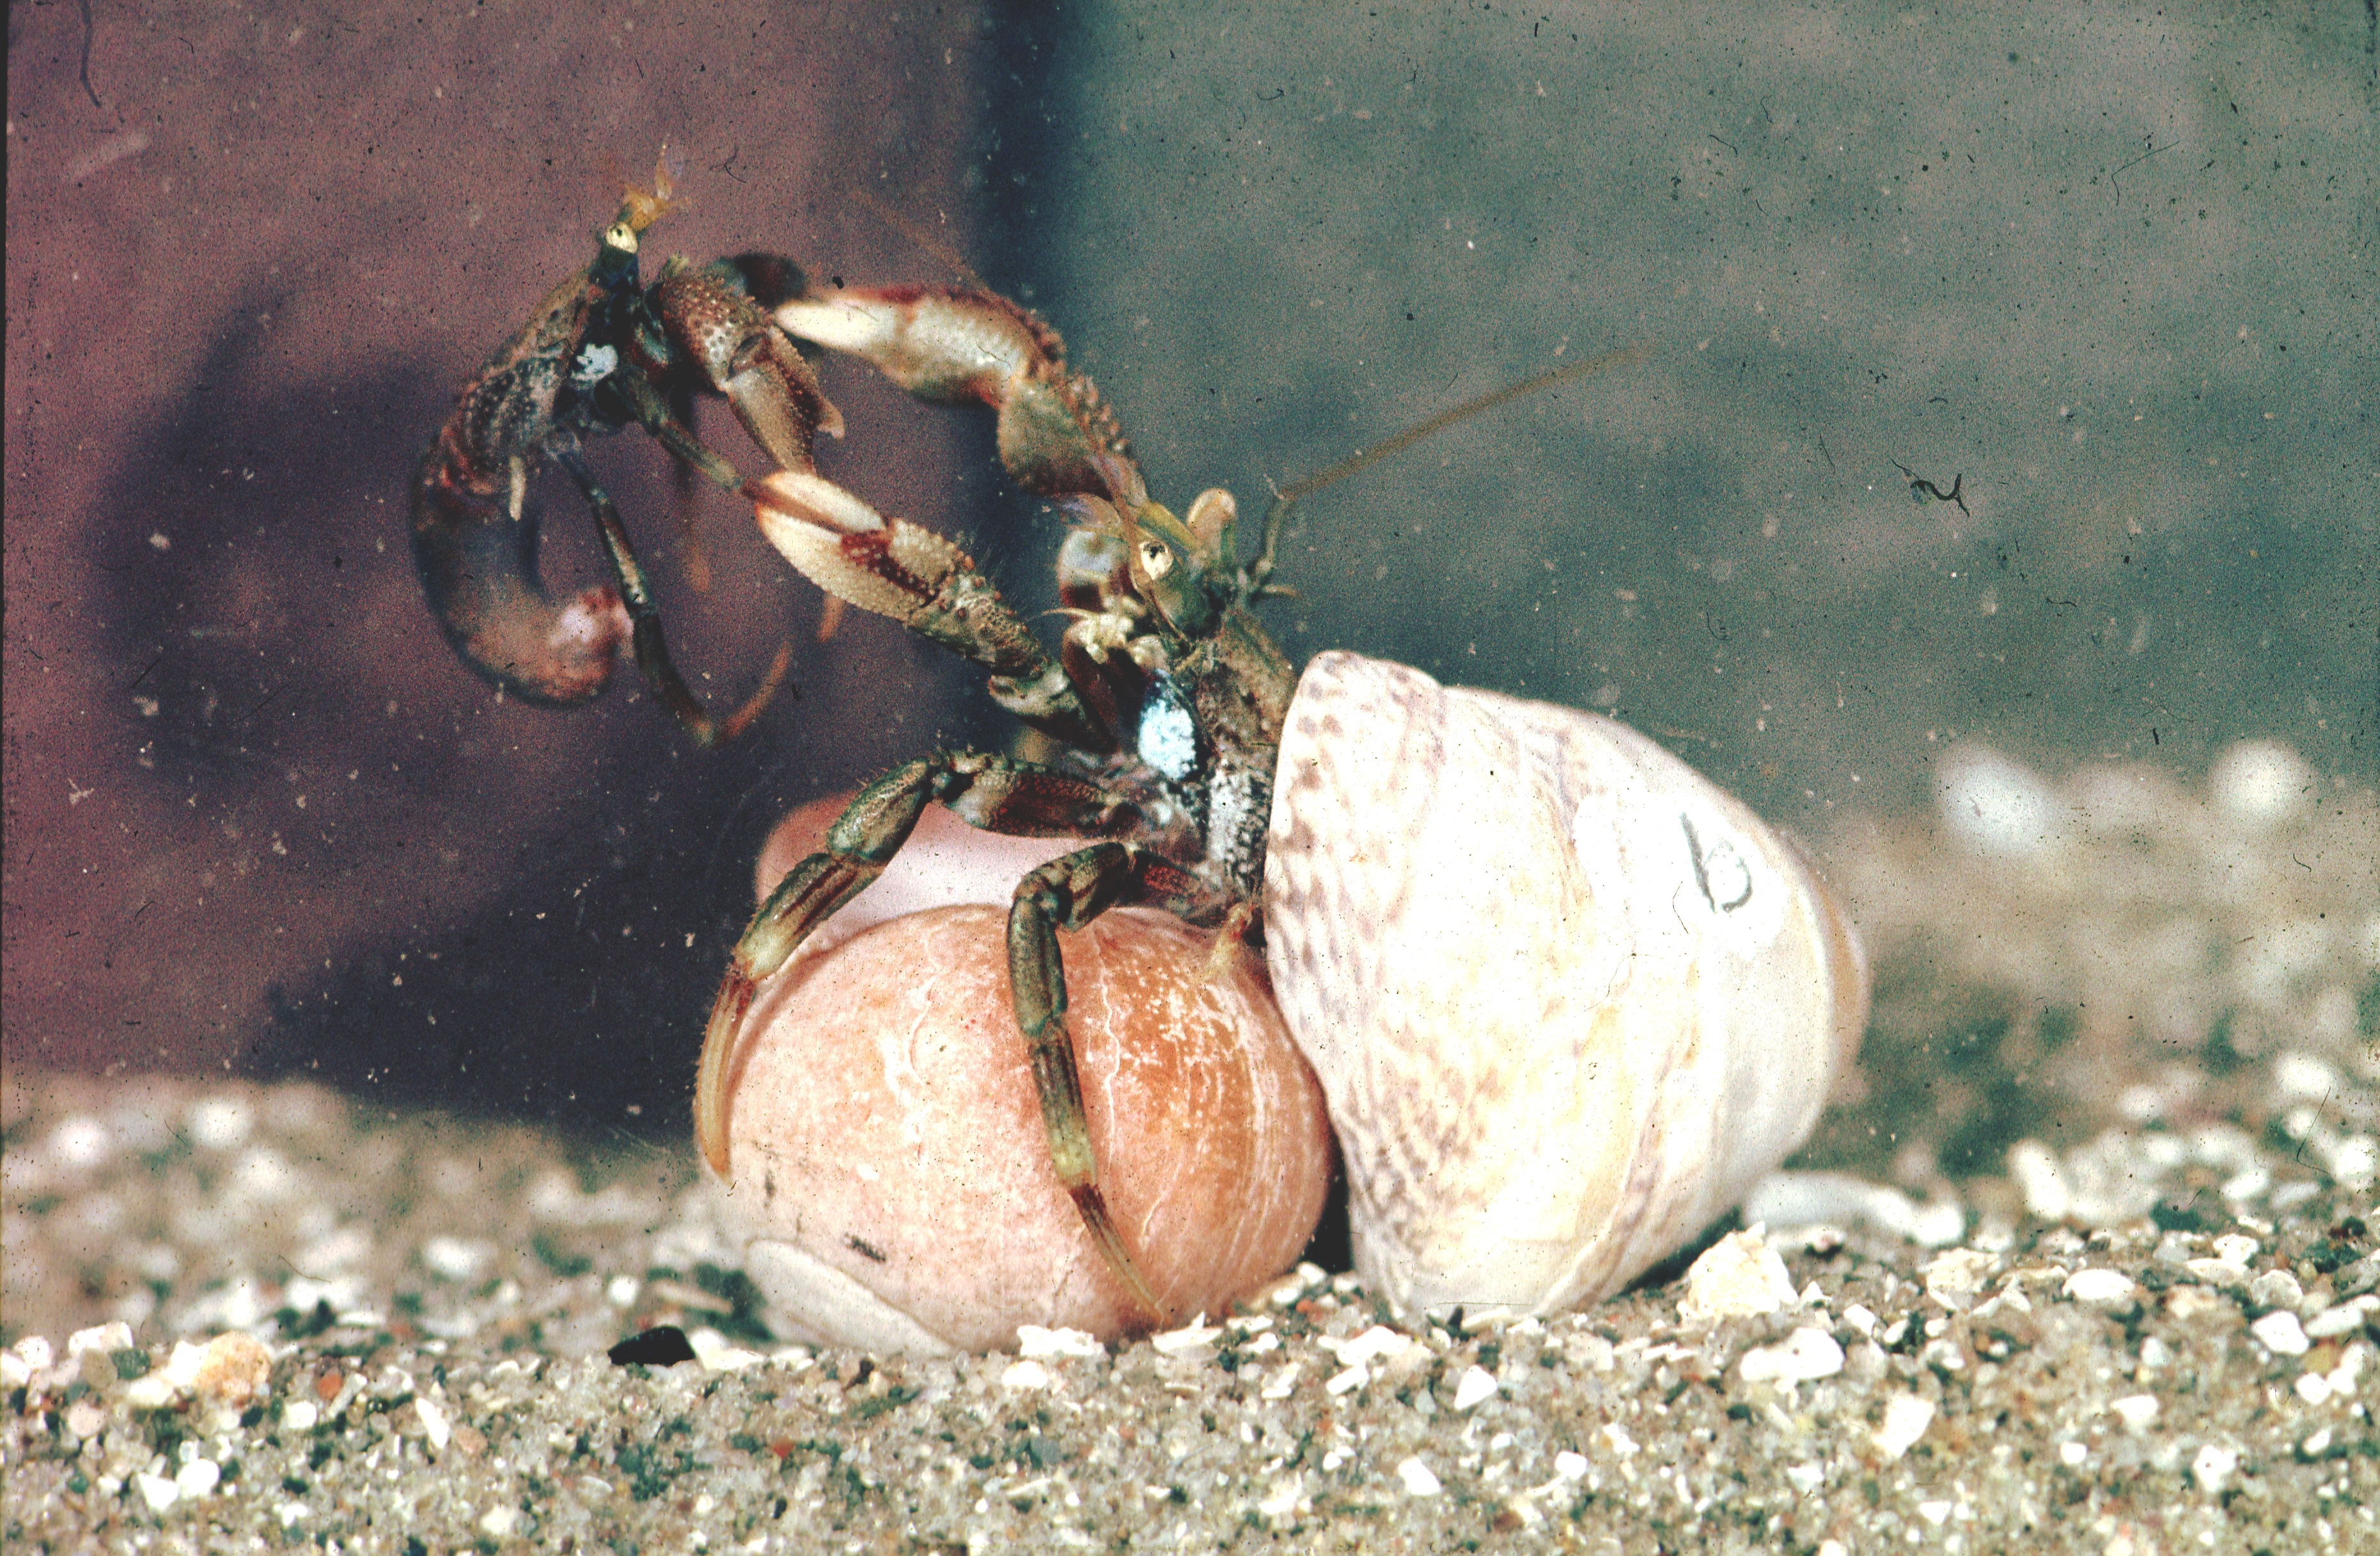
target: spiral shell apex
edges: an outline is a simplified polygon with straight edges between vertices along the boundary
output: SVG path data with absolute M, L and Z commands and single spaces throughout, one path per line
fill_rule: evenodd
M 1269 967 L 1292 1032 L 1320 1077 L 1347 1169 L 1357 1272 L 1403 1308 L 1555 1311 L 1615 1293 L 1723 1212 L 1803 1141 L 1856 1048 L 1868 1007 L 1865 960 L 1853 929 L 1799 853 L 1742 804 L 1634 730 L 1581 711 L 1440 684 L 1420 671 L 1345 653 L 1323 653 L 1301 677 L 1281 744 L 1264 879 Z

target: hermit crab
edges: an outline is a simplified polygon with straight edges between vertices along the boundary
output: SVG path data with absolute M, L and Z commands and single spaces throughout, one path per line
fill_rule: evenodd
M 723 394 L 750 437 L 778 464 L 806 463 L 814 432 L 841 430 L 807 363 L 764 310 L 806 289 L 801 272 L 782 258 L 747 253 L 698 269 L 675 259 L 650 289 L 639 284 L 639 236 L 672 203 L 666 150 L 650 190 L 629 189 L 589 264 L 564 278 L 461 391 L 455 412 L 425 448 L 413 478 L 410 509 L 414 559 L 430 607 L 459 657 L 490 682 L 533 704 L 564 707 L 588 701 L 608 684 L 619 644 L 629 640 L 640 669 L 661 703 L 703 745 L 733 738 L 767 705 L 791 661 L 783 648 L 760 688 L 736 714 L 714 721 L 673 666 L 651 595 L 618 511 L 582 455 L 583 438 L 639 425 L 689 468 L 730 491 L 744 486 L 737 470 L 688 430 L 686 409 L 697 393 Z M 538 576 L 539 514 L 527 497 L 535 464 L 548 458 L 565 470 L 588 502 L 615 581 L 562 603 L 549 595 Z
M 974 287 L 816 287 L 788 262 L 748 254 L 639 293 L 613 250 L 650 220 L 631 199 L 594 266 L 556 293 L 474 385 L 417 479 L 416 553 L 448 635 L 474 665 L 558 702 L 590 694 L 588 645 L 618 642 L 616 600 L 555 609 L 538 593 L 518 498 L 523 461 L 543 452 L 569 469 L 603 525 L 646 675 L 674 681 L 609 504 L 572 460 L 578 433 L 638 423 L 694 468 L 750 494 L 763 535 L 829 596 L 896 621 L 988 669 L 991 698 L 1026 726 L 1028 754 L 944 749 L 906 763 L 862 790 L 771 890 L 738 943 L 706 1029 L 694 1100 L 697 1144 L 754 1250 L 799 1243 L 808 1291 L 876 1301 L 869 1271 L 889 1256 L 818 1184 L 880 1175 L 869 1153 L 915 1148 L 896 1136 L 791 1162 L 769 1127 L 788 1088 L 838 1095 L 836 1075 L 777 1062 L 789 1030 L 755 1007 L 776 974 L 808 976 L 804 943 L 890 869 L 934 807 L 986 833 L 1059 839 L 1054 856 L 1017 864 L 998 960 L 1034 1090 L 1050 1176 L 1067 1193 L 1126 1330 L 1185 1316 L 1155 1289 L 1146 1224 L 1117 1213 L 1106 1188 L 1117 1145 L 1094 1146 L 1064 947 L 1119 909 L 1154 910 L 1204 934 L 1203 978 L 1238 977 L 1258 946 L 1281 1018 L 1318 1077 L 1346 1167 L 1357 1273 L 1404 1309 L 1548 1311 L 1614 1292 L 1695 1234 L 1804 1139 L 1865 1023 L 1867 973 L 1855 933 L 1805 860 L 1746 808 L 1643 735 L 1589 713 L 1441 685 L 1416 669 L 1330 652 L 1297 673 L 1259 621 L 1288 505 L 1277 501 L 1247 556 L 1230 493 L 1204 491 L 1179 515 L 1152 500 L 1116 419 L 1043 321 L 1006 298 Z M 811 460 L 813 433 L 842 427 L 792 341 L 861 358 L 921 400 L 990 407 L 1007 473 L 1071 520 L 1057 572 L 1064 626 L 1053 654 L 954 542 L 827 480 Z M 745 483 L 666 414 L 670 394 L 708 386 L 726 392 L 775 468 Z M 829 998 L 804 1019 L 832 1025 L 860 1019 Z M 698 735 L 721 732 L 686 698 L 671 705 Z
M 1867 978 L 1855 934 L 1806 862 L 1747 809 L 1641 734 L 1586 713 L 1439 685 L 1420 671 L 1332 652 L 1296 677 L 1253 609 L 1269 592 L 1284 507 L 1274 506 L 1253 557 L 1243 557 L 1231 495 L 1202 492 L 1180 517 L 1151 499 L 1114 418 L 1039 319 L 986 291 L 908 286 L 808 293 L 772 314 L 790 335 L 867 360 L 919 398 L 990 406 L 1005 467 L 1074 521 L 1059 566 L 1068 623 L 1052 657 L 953 543 L 792 464 L 759 479 L 759 523 L 784 556 L 828 592 L 958 650 L 992 671 L 990 694 L 1043 739 L 1045 760 L 952 750 L 914 760 L 865 789 L 770 896 L 738 945 L 707 1030 L 696 1100 L 697 1138 L 710 1170 L 741 1185 L 768 1164 L 739 1161 L 735 1114 L 745 1019 L 761 983 L 894 858 L 929 804 L 991 832 L 1093 839 L 1024 874 L 1012 897 L 1005 939 L 1014 1007 L 1038 1089 L 1051 1161 L 1117 1282 L 1153 1321 L 1164 1315 L 1102 1193 L 1075 1065 L 1059 930 L 1079 931 L 1119 905 L 1154 906 L 1232 945 L 1258 938 L 1290 1031 L 1318 1074 L 1347 1167 L 1358 1273 L 1403 1307 L 1547 1311 L 1617 1290 L 1725 1210 L 1804 1139 L 1864 1025 Z

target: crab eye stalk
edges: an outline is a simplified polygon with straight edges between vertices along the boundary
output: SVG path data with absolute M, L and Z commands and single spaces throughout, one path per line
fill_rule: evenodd
M 597 283 L 613 293 L 638 284 L 638 259 L 640 247 L 637 228 L 625 218 L 613 223 L 601 235 L 591 274 Z
M 1171 512 L 1152 502 L 1122 519 L 1128 549 L 1130 581 L 1135 591 L 1166 627 L 1182 637 L 1195 639 L 1210 636 L 1220 626 L 1220 615 L 1198 566 L 1195 537 Z M 1180 566 L 1184 550 L 1190 553 L 1192 566 Z

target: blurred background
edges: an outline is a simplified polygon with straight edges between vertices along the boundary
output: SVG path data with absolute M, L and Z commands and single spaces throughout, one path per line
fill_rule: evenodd
M 740 702 L 786 635 L 798 640 L 797 690 L 730 754 L 695 752 L 628 674 L 576 715 L 503 704 L 453 658 L 423 606 L 406 537 L 407 481 L 462 382 L 569 270 L 667 142 L 687 199 L 651 236 L 656 254 L 781 249 L 828 271 L 936 279 L 940 266 L 862 204 L 864 195 L 965 248 L 996 30 L 972 12 L 735 6 L 532 12 L 302 6 L 261 15 L 102 5 L 11 7 L 7 305 L 6 1052 L 11 1066 L 310 1074 L 382 1097 L 585 1122 L 644 1117 L 678 1135 L 700 1012 L 748 893 L 749 853 L 780 806 L 862 776 L 929 738 L 947 676 L 891 632 L 811 644 L 819 610 L 728 501 L 704 508 L 712 590 L 696 595 L 678 557 L 665 460 L 643 440 L 613 439 L 594 452 L 657 580 L 678 660 L 713 703 Z M 883 502 L 945 523 L 988 489 L 989 439 L 854 377 L 833 390 L 862 429 L 838 471 Z M 576 494 L 548 478 L 547 578 L 561 589 L 605 575 Z M 749 447 L 717 406 L 701 425 L 739 460 Z
M 1117 406 L 1163 501 L 1226 485 L 1245 506 L 1475 394 L 1641 341 L 1642 365 L 1548 389 L 1314 495 L 1290 536 L 1272 621 L 1295 657 L 1342 645 L 1636 723 L 1842 864 L 1901 989 L 1975 975 L 1918 933 L 1949 914 L 2013 935 L 2024 912 L 1971 890 L 1949 905 L 1911 893 L 1949 854 L 1939 798 L 1961 752 L 2000 753 L 2049 793 L 2079 769 L 2167 773 L 2165 819 L 2224 815 L 2206 774 L 2242 740 L 2294 753 L 2315 884 L 2272 911 L 2332 925 L 2299 1004 L 2347 990 L 2332 1062 L 2367 1054 L 2380 1014 L 2370 919 L 2380 563 L 2380 56 L 2370 6 L 2336 2 L 2248 20 L 2223 6 L 2119 16 L 2064 8 L 1698 7 L 613 6 L 554 16 L 282 7 L 273 15 L 12 6 L 7 149 L 6 1061 L 13 1067 L 315 1075 L 371 1097 L 681 1136 L 701 1014 L 748 902 L 750 855 L 779 812 L 942 742 L 1002 739 L 965 672 L 872 619 L 815 644 L 818 606 L 725 501 L 706 507 L 710 593 L 687 586 L 662 455 L 632 437 L 598 452 L 660 585 L 675 654 L 715 705 L 738 701 L 790 634 L 797 689 L 726 752 L 695 752 L 628 677 L 573 715 L 503 704 L 452 659 L 419 599 L 405 539 L 405 481 L 458 385 L 567 270 L 667 140 L 689 198 L 656 247 L 699 257 L 764 247 L 847 279 L 944 281 L 943 246 L 1048 316 Z M 853 430 L 827 468 L 880 505 L 964 535 L 1021 606 L 1046 607 L 1057 523 L 1002 482 L 983 425 L 917 407 L 840 366 L 826 380 Z M 1990 1002 L 1902 998 L 1903 1052 L 2043 1043 L 2039 1005 L 2086 997 L 2070 968 Z M 591 581 L 601 566 L 565 485 L 547 479 L 549 580 Z M 2185 1056 L 2217 1030 L 2222 1002 L 2155 1042 Z M 2034 899 L 2052 938 L 2095 899 Z M 703 424 L 735 458 L 748 451 L 716 409 Z

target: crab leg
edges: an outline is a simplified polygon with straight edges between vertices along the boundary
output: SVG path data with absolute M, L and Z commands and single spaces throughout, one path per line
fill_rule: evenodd
M 1111 1271 L 1146 1311 L 1160 1321 L 1164 1316 L 1105 1204 L 1085 1112 L 1075 1045 L 1067 1019 L 1067 994 L 1057 929 L 1080 930 L 1114 905 L 1151 902 L 1191 922 L 1212 921 L 1211 893 L 1178 864 L 1135 844 L 1097 842 L 1035 870 L 1016 887 L 1007 930 L 1014 1010 L 1028 1048 L 1053 1164 Z
M 1029 837 L 1096 836 L 1114 830 L 1135 814 L 1132 801 L 1083 776 L 974 752 L 946 752 L 908 763 L 861 790 L 830 830 L 825 850 L 800 862 L 762 905 L 739 940 L 710 1019 L 698 1076 L 695 1109 L 698 1144 L 711 1167 L 723 1175 L 728 1167 L 728 1099 L 735 1039 L 761 983 L 781 970 L 806 937 L 876 878 L 905 844 L 928 803 L 940 803 L 972 825 L 995 833 Z
M 659 610 L 617 509 L 577 449 L 558 448 L 552 453 L 580 489 L 593 515 L 619 588 L 614 601 L 624 608 L 631 626 L 631 642 L 639 670 L 660 702 L 699 745 L 709 747 L 733 741 L 766 707 L 783 682 L 791 663 L 791 644 L 782 643 L 760 686 L 732 716 L 715 720 L 688 688 L 669 657 Z

